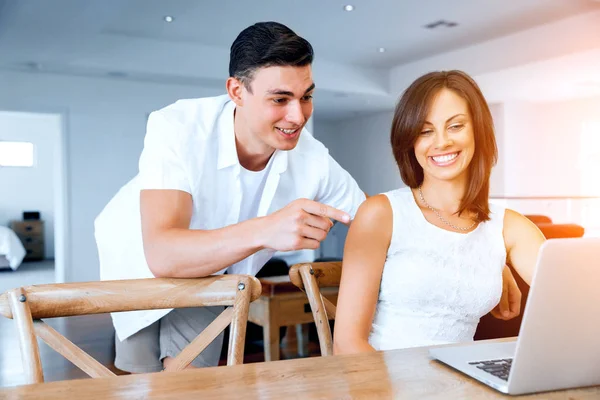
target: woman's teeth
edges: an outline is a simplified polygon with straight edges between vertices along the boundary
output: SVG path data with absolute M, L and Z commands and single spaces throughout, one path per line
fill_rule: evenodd
M 458 152 L 456 153 L 449 154 L 438 156 L 433 156 L 432 158 L 435 162 L 440 163 L 445 163 L 451 161 L 457 157 L 458 156 Z

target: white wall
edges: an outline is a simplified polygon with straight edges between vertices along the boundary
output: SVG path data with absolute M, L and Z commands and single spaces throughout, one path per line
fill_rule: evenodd
M 317 138 L 325 144 L 334 159 L 353 176 L 361 188 L 370 195 L 376 194 L 403 186 L 398 169 L 392 154 L 390 143 L 390 129 L 393 116 L 393 112 L 384 112 L 366 116 L 358 117 L 337 122 L 332 122 L 317 120 L 315 126 L 318 133 Z
M 0 141 L 20 141 L 34 143 L 34 167 L 0 167 L 0 225 L 8 226 L 11 220 L 22 220 L 22 211 L 40 211 L 42 218 L 45 222 L 45 258 L 54 258 L 54 223 L 55 219 L 54 204 L 54 196 L 60 173 L 56 165 L 56 157 L 60 154 L 59 150 L 62 125 L 60 115 L 6 112 L 0 111 Z
M 66 145 L 68 223 L 66 242 L 66 281 L 98 280 L 99 276 L 97 252 L 93 235 L 93 220 L 108 201 L 124 183 L 136 174 L 138 158 L 142 148 L 147 114 L 180 98 L 198 97 L 221 94 L 223 90 L 148 83 L 43 74 L 33 74 L 2 71 L 0 75 L 0 110 L 56 112 L 65 115 Z
M 506 156 L 504 140 L 505 125 L 504 104 L 500 103 L 501 104 L 490 104 L 489 106 L 492 116 L 494 122 L 496 141 L 498 149 L 498 160 L 496 165 L 492 170 L 490 181 L 490 194 L 500 196 L 505 193 L 505 156 Z
M 504 167 L 504 196 L 525 197 L 561 197 L 600 196 L 600 97 L 567 101 L 540 103 L 504 103 L 504 147 L 502 156 Z M 589 199 L 569 200 L 554 199 L 534 200 L 519 199 L 507 201 L 506 205 L 522 213 L 548 214 L 557 223 L 578 223 L 584 226 L 588 232 L 600 230 L 600 200 Z M 589 125 L 588 137 L 584 133 L 584 123 Z
M 600 153 L 597 149 L 600 131 L 586 142 L 583 136 L 584 123 L 596 123 L 600 128 L 600 98 L 543 103 L 508 103 L 504 104 L 505 174 L 505 195 L 514 196 L 600 196 L 600 187 L 585 182 L 586 172 L 600 165 L 589 165 L 585 167 L 581 164 L 582 156 L 586 154 L 593 160 L 597 160 Z
M 401 180 L 398 168 L 392 154 L 390 142 L 390 129 L 393 116 L 393 112 L 384 112 L 366 116 L 361 116 L 337 122 L 316 119 L 315 124 L 316 136 L 329 150 L 333 158 L 354 177 L 361 189 L 370 195 L 377 194 L 404 186 Z M 342 257 L 347 228 L 341 224 L 336 224 L 321 246 L 321 257 Z

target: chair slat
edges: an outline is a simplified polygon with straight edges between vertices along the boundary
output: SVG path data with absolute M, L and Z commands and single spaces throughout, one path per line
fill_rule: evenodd
M 33 319 L 84 315 L 126 311 L 211 306 L 223 306 L 232 305 L 235 301 L 240 276 L 232 275 L 223 275 L 197 279 L 176 279 L 162 278 L 57 284 L 39 285 L 24 287 L 23 289 L 27 294 Z M 257 278 L 251 278 L 257 281 L 250 286 L 252 302 L 260 296 L 261 288 Z M 3 300 L 0 296 L 0 313 L 8 318 L 12 318 L 9 308 L 2 306 Z
M 336 306 L 329 300 L 325 297 L 321 295 L 322 300 L 324 304 L 324 307 L 326 311 L 328 319 L 335 319 L 336 315 Z
M 169 372 L 182 370 L 188 366 L 209 344 L 213 342 L 218 335 L 230 324 L 233 313 L 234 312 L 232 307 L 228 307 L 202 332 L 190 343 L 174 358 L 169 367 L 165 368 L 165 371 Z
M 78 347 L 58 332 L 41 320 L 35 320 L 34 325 L 35 331 L 38 337 L 42 339 L 46 343 L 53 349 L 93 378 L 117 376 L 114 373 L 97 361 L 87 353 Z

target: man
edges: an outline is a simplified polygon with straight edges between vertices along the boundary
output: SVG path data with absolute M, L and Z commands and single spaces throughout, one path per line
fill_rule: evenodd
M 315 88 L 311 69 L 313 50 L 309 43 L 281 23 L 267 22 L 255 24 L 242 31 L 231 46 L 227 96 L 179 101 L 150 115 L 138 175 L 121 189 L 97 218 L 95 224 L 102 279 L 127 279 L 157 277 L 201 277 L 225 272 L 255 275 L 275 252 L 317 248 L 332 226 L 331 219 L 348 224 L 365 196 L 351 176 L 332 159 L 324 145 L 302 130 L 313 112 L 312 95 Z M 189 309 L 143 311 L 112 314 L 117 334 L 115 367 L 135 373 L 160 371 L 222 311 L 217 307 Z M 191 364 L 196 367 L 218 365 L 223 338 L 222 334 Z

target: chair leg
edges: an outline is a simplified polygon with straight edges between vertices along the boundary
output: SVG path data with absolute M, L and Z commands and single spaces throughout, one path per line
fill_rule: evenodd
M 295 326 L 297 341 L 297 353 L 299 357 L 306 357 L 309 355 L 308 344 L 308 324 L 297 324 Z
M 8 292 L 9 301 L 13 317 L 17 328 L 23 364 L 27 384 L 44 383 L 43 373 L 37 340 L 34 329 L 31 311 L 27 302 L 26 293 L 20 288 Z
M 333 350 L 332 335 L 328 318 L 320 291 L 316 280 L 313 274 L 310 273 L 310 266 L 308 265 L 300 269 L 300 273 L 302 278 L 307 296 L 310 304 L 317 330 L 321 352 L 321 356 L 328 356 L 333 354 Z
M 236 295 L 234 306 L 234 312 L 231 323 L 230 330 L 229 345 L 227 365 L 235 365 L 243 363 L 246 332 L 251 292 L 250 294 L 250 283 L 248 279 L 246 282 L 242 281 L 238 284 L 238 291 Z
M 265 361 L 276 361 L 280 359 L 280 327 L 272 320 L 267 320 L 263 327 L 264 349 L 265 357 Z

